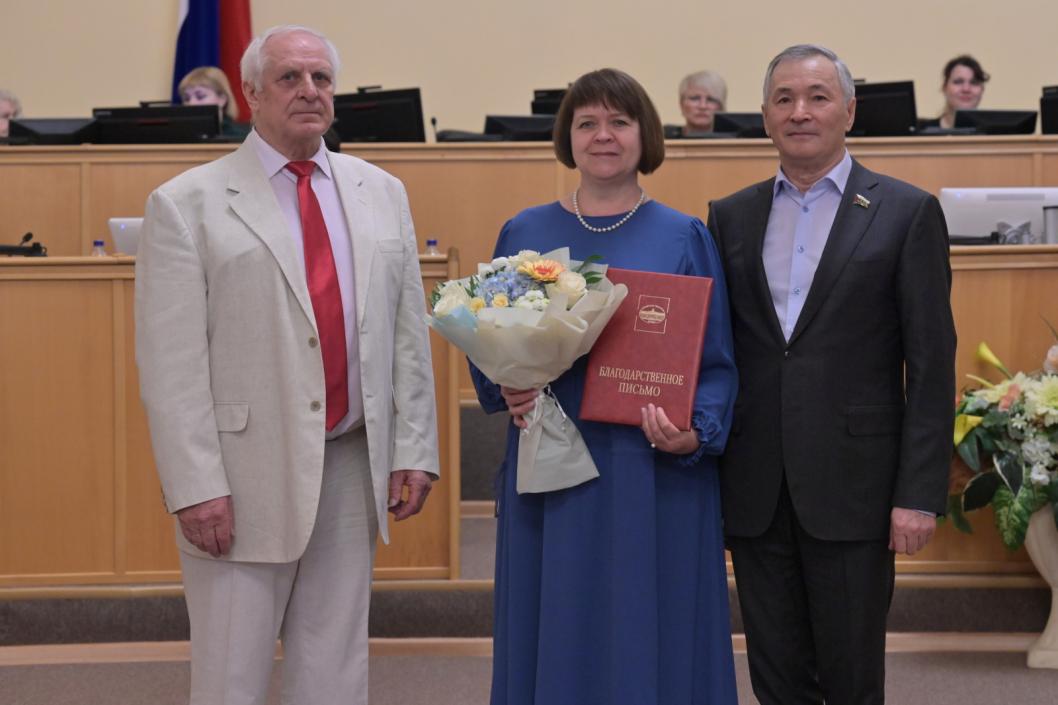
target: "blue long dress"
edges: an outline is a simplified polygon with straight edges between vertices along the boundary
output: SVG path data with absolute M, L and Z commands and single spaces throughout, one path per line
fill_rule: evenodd
M 702 445 L 694 456 L 676 456 L 651 449 L 640 428 L 578 420 L 586 357 L 552 384 L 552 389 L 584 437 L 601 477 L 575 487 L 547 494 L 516 494 L 517 428 L 509 424 L 505 459 L 500 470 L 495 588 L 494 658 L 491 703 L 495 705 L 736 705 L 716 456 L 722 451 L 728 434 L 737 384 L 726 290 L 716 247 L 701 221 L 650 200 L 622 227 L 607 233 L 591 233 L 557 202 L 523 211 L 503 226 L 496 248 L 496 256 L 569 246 L 574 260 L 597 254 L 613 267 L 715 277 L 692 422 Z M 471 367 L 481 406 L 489 413 L 507 410 L 498 387 Z M 588 218 L 597 228 L 616 222 L 620 216 Z

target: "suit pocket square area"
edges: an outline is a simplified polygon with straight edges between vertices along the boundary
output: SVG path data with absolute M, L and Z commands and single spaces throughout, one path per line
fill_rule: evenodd
M 239 432 L 245 430 L 248 422 L 249 405 L 247 403 L 231 402 L 214 402 L 214 408 L 217 430 L 220 432 Z
M 899 434 L 902 428 L 903 407 L 899 405 L 874 405 L 870 406 L 851 406 L 846 409 L 848 432 L 854 436 L 887 435 Z

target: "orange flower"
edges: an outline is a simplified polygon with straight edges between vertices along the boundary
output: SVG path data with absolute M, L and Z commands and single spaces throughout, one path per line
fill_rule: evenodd
M 525 262 L 519 267 L 518 272 L 527 275 L 537 281 L 546 282 L 553 282 L 557 280 L 559 275 L 565 270 L 565 266 L 554 260 L 542 259 Z

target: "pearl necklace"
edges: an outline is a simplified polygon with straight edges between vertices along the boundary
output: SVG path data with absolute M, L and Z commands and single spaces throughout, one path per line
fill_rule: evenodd
M 615 230 L 627 222 L 637 211 L 645 201 L 645 190 L 641 188 L 641 194 L 637 202 L 631 210 L 623 217 L 615 223 L 605 227 L 595 227 L 586 222 L 579 209 L 578 200 L 578 195 L 579 189 L 575 190 L 572 196 L 572 203 L 576 217 L 582 226 L 588 230 L 597 233 L 603 233 Z

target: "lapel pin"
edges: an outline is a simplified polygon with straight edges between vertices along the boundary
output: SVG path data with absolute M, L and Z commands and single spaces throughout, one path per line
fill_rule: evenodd
M 861 207 L 865 209 L 869 208 L 870 202 L 867 198 L 860 194 L 856 194 L 854 198 L 854 204 Z

